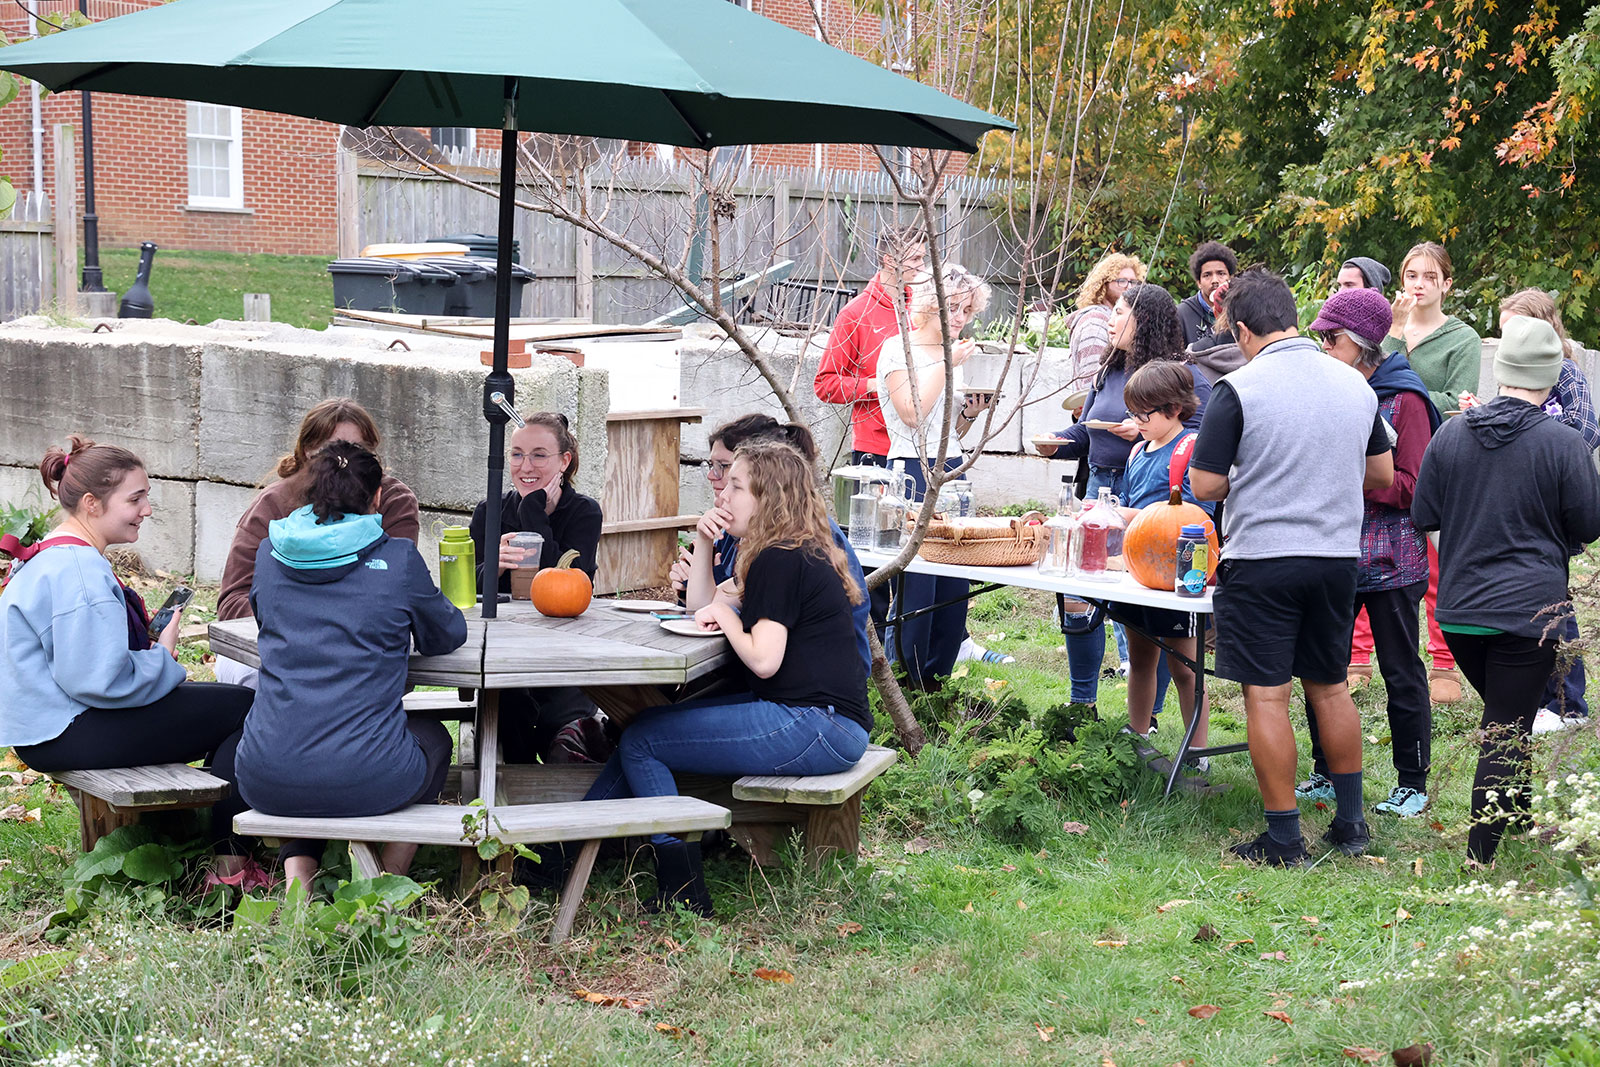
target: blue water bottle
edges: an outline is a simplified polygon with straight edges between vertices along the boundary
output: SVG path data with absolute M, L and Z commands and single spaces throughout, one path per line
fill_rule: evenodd
M 1180 597 L 1199 598 L 1204 595 L 1210 569 L 1210 548 L 1205 526 L 1200 524 L 1186 524 L 1181 527 L 1177 542 L 1176 555 L 1175 593 Z

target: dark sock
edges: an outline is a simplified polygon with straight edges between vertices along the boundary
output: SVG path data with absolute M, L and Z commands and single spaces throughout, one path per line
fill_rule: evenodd
M 1362 772 L 1342 774 L 1334 773 L 1329 775 L 1332 782 L 1336 798 L 1336 820 L 1351 823 L 1364 822 L 1362 792 Z
M 1301 833 L 1298 808 L 1293 808 L 1283 811 L 1265 810 L 1268 836 L 1275 842 L 1283 846 L 1290 847 L 1297 845 L 1301 842 Z

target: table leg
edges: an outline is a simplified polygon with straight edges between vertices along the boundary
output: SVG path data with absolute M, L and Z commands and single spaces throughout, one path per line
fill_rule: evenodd
M 550 945 L 559 945 L 569 936 L 601 843 L 598 839 L 584 842 L 562 890 L 557 916 L 549 938 Z
M 499 803 L 498 794 L 500 765 L 498 720 L 500 691 L 493 689 L 479 690 L 474 730 L 478 754 L 478 796 L 486 807 L 492 808 Z
M 1197 637 L 1194 671 L 1195 677 L 1193 711 L 1180 744 L 1165 786 L 1164 797 L 1170 796 L 1182 771 L 1184 762 L 1199 724 L 1204 701 L 1206 652 L 1204 634 L 1197 615 L 1190 614 L 1190 634 Z

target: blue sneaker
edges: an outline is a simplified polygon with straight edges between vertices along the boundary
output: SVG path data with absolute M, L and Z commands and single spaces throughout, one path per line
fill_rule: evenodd
M 1420 816 L 1429 804 L 1429 796 L 1424 792 L 1407 787 L 1397 786 L 1386 800 L 1378 802 L 1374 807 L 1377 812 L 1408 818 L 1414 818 Z
M 1331 779 L 1319 773 L 1313 773 L 1309 778 L 1296 786 L 1295 793 L 1298 798 L 1303 800 L 1324 801 L 1333 801 L 1337 799 Z

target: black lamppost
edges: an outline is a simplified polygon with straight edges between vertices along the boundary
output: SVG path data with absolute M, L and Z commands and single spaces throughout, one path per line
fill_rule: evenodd
M 82 91 L 82 113 L 84 177 L 85 192 L 84 241 L 85 255 L 81 286 L 83 292 L 105 292 L 98 254 L 98 221 L 95 208 L 95 189 L 91 93 Z M 87 0 L 78 0 L 79 11 L 87 18 Z

